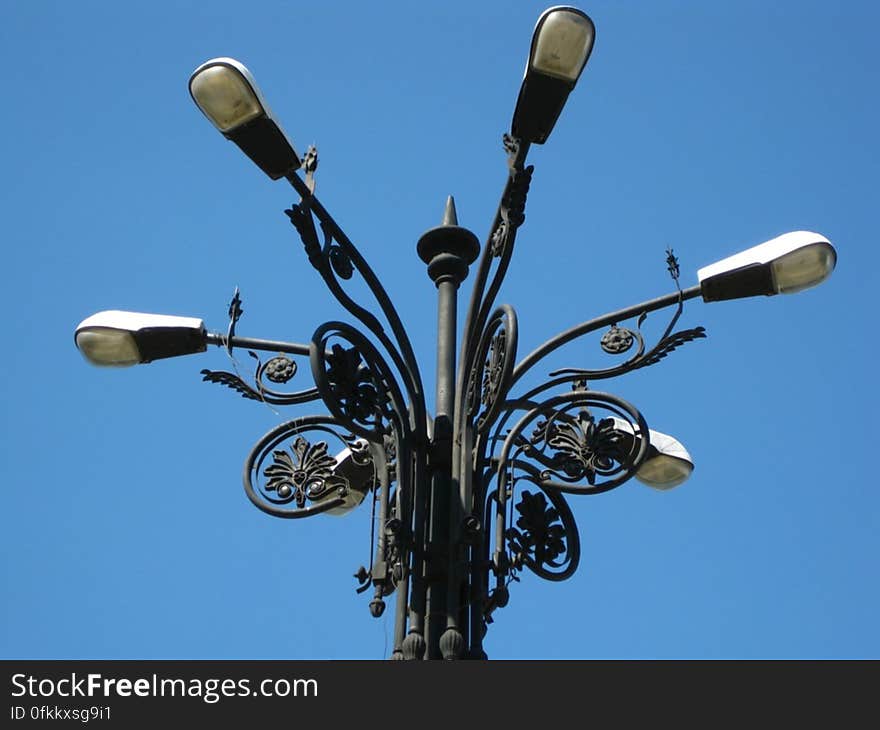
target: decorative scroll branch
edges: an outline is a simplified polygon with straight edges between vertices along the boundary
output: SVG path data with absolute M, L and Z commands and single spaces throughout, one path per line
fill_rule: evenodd
M 632 348 L 632 344 L 639 343 L 635 353 L 622 364 L 608 368 L 592 370 L 572 368 L 553 372 L 551 376 L 563 376 L 546 383 L 523 395 L 522 399 L 533 399 L 537 394 L 565 383 L 580 380 L 591 380 L 614 377 L 657 362 L 672 351 L 686 342 L 705 337 L 705 330 L 701 327 L 670 334 L 683 309 L 683 302 L 700 295 L 701 289 L 698 285 L 584 322 L 548 340 L 525 357 L 517 364 L 511 377 L 511 387 L 536 365 L 553 352 L 571 341 L 605 327 L 612 327 L 603 338 L 604 349 L 618 355 Z M 673 305 L 677 307 L 665 331 L 654 348 L 646 353 L 640 328 L 649 313 Z M 639 317 L 637 329 L 623 328 L 617 324 L 633 317 Z
M 314 334 L 310 346 L 311 369 L 318 390 L 325 404 L 340 424 L 376 445 L 392 444 L 396 459 L 397 488 L 394 504 L 389 504 L 387 492 L 383 495 L 379 519 L 385 528 L 380 540 L 375 569 L 371 574 L 376 593 L 370 608 L 376 617 L 385 609 L 383 599 L 391 579 L 399 594 L 405 596 L 408 591 L 410 558 L 414 544 L 418 544 L 419 535 L 413 535 L 413 503 L 419 501 L 416 491 L 424 488 L 424 465 L 423 452 L 415 447 L 416 437 L 411 422 L 412 415 L 394 378 L 393 372 L 379 352 L 367 337 L 351 326 L 340 322 L 327 322 L 319 327 Z M 405 613 L 399 613 L 395 627 L 396 643 L 403 640 Z M 398 565 L 397 572 L 388 573 L 387 565 Z M 344 342 L 348 347 L 333 343 L 334 339 Z
M 357 249 L 314 195 L 313 190 L 293 172 L 287 179 L 301 196 L 301 201 L 285 211 L 302 239 L 309 261 L 322 277 L 336 299 L 378 339 L 399 374 L 412 406 L 410 427 L 424 439 L 427 420 L 424 391 L 417 363 L 408 336 L 397 312 L 379 280 Z M 368 310 L 355 302 L 343 289 L 339 280 L 349 280 L 357 270 L 374 297 L 394 336 L 394 341 L 389 337 L 379 319 Z M 318 217 L 324 241 L 321 245 L 313 217 Z
M 637 341 L 639 345 L 636 354 L 620 365 L 605 369 L 593 370 L 574 368 L 566 368 L 550 372 L 550 377 L 563 376 L 572 376 L 577 379 L 595 380 L 611 378 L 629 372 L 658 363 L 670 353 L 679 347 L 689 342 L 706 337 L 705 328 L 701 326 L 695 328 L 684 330 L 662 337 L 654 347 L 646 353 L 642 333 L 613 325 L 602 341 L 612 332 L 615 339 L 628 337 Z M 610 351 L 602 344 L 605 351 Z
M 552 581 L 562 581 L 572 576 L 578 568 L 580 559 L 580 541 L 576 521 L 563 495 L 553 490 L 542 490 L 534 493 L 523 489 L 519 500 L 514 506 L 519 515 L 514 526 L 507 529 L 504 536 L 507 542 L 511 575 L 515 575 L 524 566 L 540 577 Z M 519 478 L 540 485 L 532 475 Z
M 534 167 L 525 168 L 525 162 L 531 143 L 504 134 L 503 143 L 508 156 L 508 175 L 498 208 L 476 269 L 472 291 L 463 329 L 456 382 L 453 430 L 455 434 L 452 458 L 453 481 L 458 482 L 460 504 L 467 515 L 473 508 L 473 463 L 472 446 L 473 426 L 472 399 L 468 391 L 478 386 L 474 372 L 481 368 L 489 349 L 494 349 L 496 367 L 504 361 L 499 373 L 501 380 L 495 384 L 490 383 L 486 394 L 494 403 L 481 418 L 481 428 L 490 423 L 495 414 L 495 404 L 504 401 L 512 376 L 507 370 L 512 365 L 516 349 L 516 319 L 512 309 L 503 307 L 507 323 L 503 340 L 499 338 L 494 344 L 487 338 L 498 336 L 497 311 L 492 318 L 492 326 L 486 326 L 490 313 L 512 257 L 517 230 L 523 224 L 526 199 Z M 497 266 L 487 291 L 487 283 L 496 258 Z M 453 534 L 453 540 L 460 539 L 461 535 Z
M 576 390 L 539 403 L 524 400 L 504 403 L 504 412 L 476 460 L 475 470 L 483 476 L 475 498 L 486 507 L 479 517 L 487 525 L 495 521 L 491 560 L 496 586 L 489 590 L 489 572 L 475 569 L 474 590 L 481 598 L 480 615 L 473 618 L 489 624 L 492 612 L 508 603 L 508 582 L 518 580 L 517 573 L 524 566 L 545 580 L 565 580 L 577 570 L 581 554 L 577 526 L 563 494 L 599 494 L 621 485 L 634 475 L 648 452 L 648 427 L 643 416 L 634 406 L 610 394 L 587 390 L 581 383 Z M 516 414 L 523 414 L 510 430 L 505 425 Z M 479 548 L 487 557 L 490 545 L 484 540 Z M 491 482 L 497 482 L 496 490 L 487 495 Z M 537 488 L 537 492 L 521 488 L 526 484 Z M 600 411 L 609 415 L 600 419 Z M 521 497 L 515 502 L 518 489 Z
M 380 447 L 358 439 L 352 434 L 343 429 L 335 418 L 328 416 L 306 416 L 283 424 L 271 430 L 260 439 L 251 451 L 244 468 L 244 485 L 247 496 L 260 510 L 277 517 L 295 519 L 340 509 L 358 502 L 380 482 L 381 476 L 375 466 L 381 463 Z M 348 448 L 357 467 L 346 474 L 337 472 L 337 459 L 330 455 L 328 438 L 343 448 Z M 325 440 L 311 441 L 304 436 L 308 433 L 320 433 Z M 285 442 L 291 443 L 284 449 Z
M 508 305 L 503 305 L 494 312 L 487 325 L 480 340 L 476 355 L 475 365 L 470 374 L 467 392 L 467 406 L 469 418 L 476 416 L 481 404 L 483 409 L 476 422 L 477 433 L 485 431 L 491 424 L 499 412 L 504 402 L 513 370 L 518 340 L 518 330 L 516 312 Z
M 506 483 L 514 477 L 512 464 L 520 464 L 527 459 L 545 468 L 539 471 L 540 486 L 574 494 L 597 494 L 620 486 L 632 476 L 641 464 L 648 447 L 648 427 L 642 414 L 631 404 L 611 394 L 583 389 L 579 389 L 566 394 L 553 397 L 541 403 L 518 401 L 507 404 L 508 416 L 518 412 L 524 414 L 510 431 L 503 431 L 502 421 L 496 428 L 493 443 L 503 442 L 495 463 L 499 476 L 499 492 L 503 493 Z M 595 416 L 599 410 L 609 415 L 603 418 Z M 533 429 L 528 437 L 525 432 L 531 425 Z
M 286 355 L 280 354 L 263 363 L 257 354 L 248 350 L 249 355 L 255 359 L 257 364 L 254 376 L 255 386 L 248 385 L 239 375 L 224 371 L 213 371 L 206 369 L 200 371 L 205 382 L 217 383 L 232 389 L 241 394 L 243 398 L 280 406 L 300 404 L 318 399 L 320 395 L 316 387 L 292 393 L 286 393 L 275 390 L 266 385 L 264 378 L 274 383 L 281 384 L 288 382 L 297 373 L 297 364 Z
M 378 351 L 368 339 L 356 329 L 342 322 L 326 322 L 318 328 L 312 337 L 310 359 L 313 376 L 320 396 L 333 415 L 356 434 L 377 443 L 394 428 L 400 433 L 411 434 L 407 406 L 389 367 Z M 335 338 L 347 343 L 350 347 L 330 343 Z
M 264 364 L 255 352 L 248 350 L 248 354 L 257 361 L 254 377 L 254 386 L 249 385 L 237 374 L 224 371 L 201 370 L 203 381 L 217 383 L 236 391 L 244 398 L 276 405 L 291 405 L 310 401 L 319 398 L 318 389 L 312 388 L 292 393 L 286 393 L 274 390 L 264 382 L 263 377 L 276 384 L 284 384 L 291 380 L 297 371 L 297 364 L 287 355 L 280 352 Z M 229 323 L 225 338 L 220 338 L 220 342 L 225 346 L 230 356 L 237 340 L 235 331 L 237 324 L 243 313 L 240 292 L 237 286 L 228 308 Z M 286 343 L 278 343 L 283 348 Z
M 578 526 L 564 496 L 556 490 L 543 488 L 539 472 L 531 463 L 524 461 L 515 463 L 517 476 L 508 488 L 504 498 L 500 499 L 498 489 L 487 496 L 483 518 L 495 523 L 495 547 L 491 562 L 492 572 L 495 577 L 495 588 L 489 589 L 489 572 L 475 568 L 474 582 L 475 594 L 481 598 L 473 608 L 473 621 L 475 625 L 492 623 L 494 611 L 507 605 L 509 598 L 509 582 L 520 580 L 518 574 L 524 567 L 545 580 L 562 581 L 572 576 L 579 566 L 581 553 Z M 521 487 L 524 482 L 532 484 L 537 491 L 521 490 L 519 500 L 513 505 L 514 490 Z M 486 472 L 487 485 L 496 476 L 496 472 Z M 519 515 L 514 521 L 513 510 L 508 511 L 506 504 L 511 504 Z M 480 549 L 485 551 L 488 547 L 484 540 Z
M 391 486 L 396 474 L 394 462 L 398 443 L 391 437 L 373 444 L 350 433 L 332 416 L 308 416 L 285 423 L 271 430 L 255 445 L 245 464 L 244 483 L 246 494 L 259 509 L 273 516 L 294 519 L 325 513 L 343 513 L 355 507 L 369 494 L 378 494 L 373 500 L 374 517 L 377 502 L 379 507 L 378 521 L 384 526 L 375 543 L 376 556 L 369 569 L 361 568 L 356 575 L 361 585 L 356 592 L 363 593 L 372 583 L 375 595 L 370 604 L 370 612 L 378 618 L 384 611 L 384 597 L 395 591 L 406 576 L 410 546 L 408 533 L 399 517 L 400 501 L 390 502 Z M 337 456 L 331 456 L 329 441 L 344 448 Z M 305 434 L 319 434 L 322 440 L 310 440 Z
M 457 433 L 465 426 L 466 412 L 469 408 L 466 402 L 470 379 L 476 363 L 480 361 L 481 339 L 486 329 L 488 318 L 512 257 L 517 230 L 523 224 L 526 199 L 534 167 L 525 168 L 525 161 L 531 144 L 505 133 L 503 137 L 504 148 L 508 154 L 508 176 L 490 232 L 477 265 L 471 297 L 464 324 L 456 387 L 455 428 Z M 498 259 L 497 267 L 487 290 L 490 273 L 494 260 Z

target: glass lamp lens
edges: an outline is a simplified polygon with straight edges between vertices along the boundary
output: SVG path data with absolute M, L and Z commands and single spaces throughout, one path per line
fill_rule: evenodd
M 264 110 L 251 86 L 237 70 L 229 66 L 217 64 L 204 69 L 192 78 L 190 87 L 193 98 L 203 112 L 221 132 L 229 132 L 264 114 Z
M 830 245 L 823 243 L 817 243 L 791 252 L 772 262 L 773 277 L 777 288 L 780 293 L 795 293 L 819 284 L 827 278 L 833 270 L 836 262 L 836 256 L 834 250 Z
M 593 43 L 594 30 L 592 24 L 581 15 L 567 10 L 560 10 L 547 15 L 538 32 L 531 64 L 533 70 L 575 83 L 586 61 Z
M 688 479 L 693 470 L 693 465 L 685 460 L 663 454 L 659 454 L 653 458 L 647 459 L 641 466 L 636 474 L 637 479 L 648 486 L 661 490 L 671 489 L 681 484 Z
M 117 329 L 97 327 L 83 330 L 77 333 L 75 338 L 77 347 L 88 361 L 95 365 L 102 366 L 113 366 L 122 367 L 135 365 L 140 362 L 140 353 L 133 335 L 129 332 Z

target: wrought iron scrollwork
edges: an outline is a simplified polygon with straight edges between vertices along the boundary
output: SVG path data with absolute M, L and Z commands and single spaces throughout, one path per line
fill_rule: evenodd
M 508 249 L 512 233 L 525 222 L 525 206 L 534 166 L 530 166 L 513 170 L 508 186 L 502 199 L 499 219 L 491 235 L 490 242 L 492 255 L 497 258 L 502 257 Z
M 299 518 L 326 512 L 343 511 L 359 503 L 380 481 L 374 465 L 379 461 L 376 457 L 376 446 L 360 440 L 331 416 L 308 416 L 287 422 L 271 430 L 255 445 L 245 464 L 244 483 L 246 494 L 259 509 L 276 517 Z M 338 459 L 330 454 L 331 443 L 335 443 L 341 451 L 347 448 L 358 468 L 340 472 Z M 322 440 L 307 438 L 305 434 L 319 434 Z
M 550 372 L 550 377 L 566 376 L 565 381 L 577 379 L 597 380 L 610 378 L 658 363 L 674 350 L 691 341 L 706 338 L 705 328 L 701 326 L 672 333 L 665 333 L 653 348 L 646 352 L 644 338 L 640 331 L 612 325 L 602 338 L 601 345 L 603 350 L 610 354 L 620 354 L 632 348 L 634 342 L 638 343 L 635 354 L 621 364 L 609 368 L 599 369 L 565 368 Z M 561 381 L 554 381 L 553 385 L 558 385 Z
M 613 489 L 628 480 L 640 466 L 648 447 L 648 427 L 643 415 L 631 404 L 611 394 L 579 388 L 571 393 L 550 398 L 542 403 L 520 401 L 508 404 L 508 411 L 495 428 L 495 444 L 503 438 L 497 465 L 500 487 L 513 479 L 526 459 L 537 465 L 537 477 L 529 472 L 540 486 L 574 494 L 595 494 Z M 511 430 L 505 431 L 506 422 L 517 412 L 525 412 Z
M 389 367 L 376 348 L 364 336 L 351 326 L 340 322 L 329 322 L 318 328 L 312 338 L 310 358 L 313 376 L 318 390 L 324 402 L 333 414 L 354 432 L 369 440 L 381 442 L 383 435 L 390 432 L 392 420 L 397 424 L 398 431 L 408 431 L 407 408 Z M 334 337 L 344 341 L 348 346 L 330 342 Z
M 475 366 L 471 373 L 468 389 L 468 408 L 471 416 L 475 416 L 482 404 L 483 409 L 476 422 L 478 432 L 485 431 L 497 415 L 504 401 L 515 361 L 518 338 L 517 318 L 514 309 L 508 305 L 503 305 L 495 311 L 487 324 L 477 350 Z
M 483 476 L 477 495 L 486 495 L 482 521 L 495 525 L 491 564 L 496 586 L 489 590 L 489 573 L 481 573 L 481 622 L 491 622 L 493 612 L 507 603 L 509 581 L 518 580 L 518 572 L 525 568 L 546 580 L 561 581 L 575 573 L 580 560 L 580 539 L 574 517 L 566 501 L 565 494 L 599 494 L 621 485 L 634 475 L 647 454 L 649 430 L 643 415 L 632 405 L 614 395 L 588 390 L 582 382 L 572 391 L 540 401 L 507 401 L 476 464 Z M 489 544 L 484 541 L 482 549 L 489 550 Z M 514 426 L 508 424 L 519 415 Z M 488 486 L 497 484 L 490 494 Z
M 299 404 L 315 400 L 320 397 L 317 388 L 311 388 L 290 393 L 281 392 L 268 386 L 264 378 L 275 384 L 285 384 L 293 378 L 297 371 L 297 364 L 286 355 L 280 354 L 273 357 L 264 363 L 256 353 L 248 351 L 249 355 L 257 361 L 254 376 L 254 386 L 249 385 L 239 375 L 225 371 L 215 371 L 204 369 L 200 371 L 205 382 L 217 383 L 236 391 L 244 398 L 281 406 Z
M 543 480 L 557 479 L 566 482 L 575 483 L 585 479 L 592 487 L 598 478 L 611 476 L 626 464 L 628 453 L 624 445 L 625 435 L 618 427 L 613 418 L 596 419 L 586 408 L 580 408 L 575 415 L 559 412 L 546 419 L 538 422 L 530 438 L 524 441 L 526 455 L 532 456 L 547 467 L 540 473 Z
M 345 487 L 345 480 L 333 474 L 336 463 L 336 459 L 327 453 L 328 444 L 323 441 L 312 444 L 303 437 L 298 436 L 289 450 L 277 450 L 273 452 L 273 463 L 264 470 L 263 474 L 267 479 L 265 490 L 276 494 L 279 501 L 285 503 L 294 500 L 299 509 L 304 509 L 307 500 L 317 501 L 327 496 L 330 492 Z
M 356 248 L 313 194 L 313 190 L 294 175 L 288 179 L 301 196 L 301 201 L 285 211 L 299 234 L 310 262 L 319 273 L 338 302 L 374 335 L 390 359 L 413 406 L 412 428 L 423 432 L 426 413 L 421 377 L 408 336 L 397 312 L 377 277 Z M 389 337 L 380 319 L 367 309 L 356 302 L 343 288 L 339 280 L 350 280 L 356 271 L 373 296 L 395 339 Z M 322 245 L 314 219 L 318 219 L 323 240 Z
M 552 581 L 562 581 L 571 576 L 577 569 L 580 559 L 580 540 L 576 522 L 563 496 L 557 492 L 523 490 L 515 508 L 519 515 L 513 527 L 508 528 L 505 535 L 510 556 L 510 571 L 515 580 L 516 572 L 524 566 L 540 577 Z

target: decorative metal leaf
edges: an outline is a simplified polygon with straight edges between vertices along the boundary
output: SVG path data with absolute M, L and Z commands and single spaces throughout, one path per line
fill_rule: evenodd
M 215 383 L 228 387 L 240 393 L 244 398 L 258 401 L 262 401 L 263 399 L 260 393 L 252 388 L 236 375 L 228 372 L 203 369 L 199 372 L 203 375 L 203 381 Z
M 673 249 L 668 245 L 666 251 L 667 256 L 666 261 L 667 265 L 667 269 L 677 286 L 679 281 L 680 271 L 679 263 L 677 258 L 674 254 Z
M 657 346 L 638 366 L 643 367 L 657 363 L 671 352 L 682 345 L 695 339 L 706 338 L 705 328 L 701 326 L 695 328 L 681 331 L 673 334 L 661 341 Z
M 284 211 L 299 234 L 310 263 L 320 271 L 324 262 L 320 245 L 311 212 L 306 205 L 302 203 L 293 205 Z
M 524 211 L 534 166 L 530 165 L 522 169 L 516 170 L 507 192 L 502 201 L 502 206 L 506 209 L 508 222 L 514 227 L 520 227 L 525 219 Z
M 532 556 L 538 565 L 551 565 L 566 549 L 564 527 L 561 523 L 559 513 L 552 505 L 548 505 L 545 497 L 541 492 L 534 494 L 524 491 L 516 508 L 520 515 L 516 522 L 517 528 L 509 528 L 505 534 L 517 564 L 525 558 Z

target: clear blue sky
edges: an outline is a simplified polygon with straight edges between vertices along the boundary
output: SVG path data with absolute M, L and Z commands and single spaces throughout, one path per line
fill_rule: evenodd
M 120 371 L 89 367 L 72 344 L 75 324 L 97 310 L 120 309 L 198 316 L 222 330 L 234 286 L 243 292 L 241 335 L 307 341 L 320 322 L 344 316 L 309 265 L 283 211 L 295 198 L 286 183 L 273 183 L 210 126 L 188 98 L 188 74 L 207 58 L 227 54 L 247 64 L 297 147 L 319 146 L 318 195 L 384 279 L 410 330 L 428 384 L 433 382 L 434 290 L 414 249 L 420 233 L 439 223 L 446 195 L 455 194 L 460 222 L 485 238 L 506 172 L 500 136 L 508 127 L 535 21 L 545 5 L 533 2 L 153 2 L 9 0 L 0 6 L 0 55 L 5 103 L 2 116 L 4 295 L 2 582 L 0 656 L 7 658 L 383 658 L 391 650 L 392 612 L 373 620 L 351 574 L 369 559 L 369 512 L 291 522 L 269 518 L 247 502 L 239 478 L 250 445 L 292 412 L 279 413 L 200 380 L 199 369 L 228 367 L 222 350 Z M 533 149 L 534 178 L 516 254 L 500 300 L 518 307 L 521 354 L 576 322 L 670 291 L 663 250 L 671 244 L 681 261 L 683 286 L 696 283 L 695 269 L 789 230 L 819 230 L 838 247 L 839 264 L 829 283 L 799 295 L 686 307 L 682 326 L 706 326 L 709 335 L 651 368 L 602 385 L 639 406 L 652 427 L 678 436 L 697 462 L 691 481 L 667 494 L 632 483 L 606 495 L 570 500 L 581 526 L 582 568 L 569 582 L 550 585 L 527 573 L 487 634 L 486 649 L 492 658 L 790 658 L 880 656 L 878 576 L 877 385 L 873 310 L 880 287 L 877 219 L 880 164 L 876 2 L 630 2 L 597 0 L 582 6 L 598 27 L 594 54 L 547 145 Z M 572 345 L 546 368 L 594 365 L 600 352 L 595 339 Z

